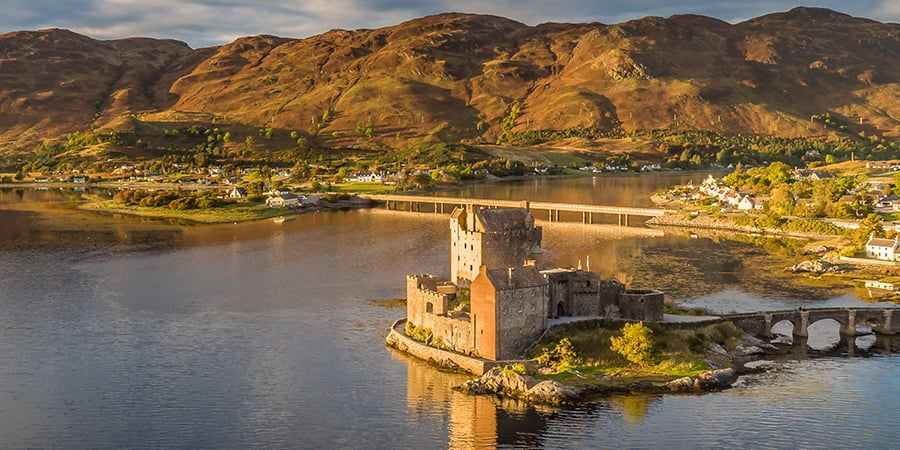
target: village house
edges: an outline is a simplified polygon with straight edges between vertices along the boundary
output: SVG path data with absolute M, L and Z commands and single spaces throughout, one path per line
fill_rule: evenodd
M 887 161 L 867 161 L 865 167 L 871 169 L 887 169 L 891 168 L 891 162 Z
M 357 172 L 350 175 L 346 178 L 346 182 L 383 182 L 386 180 L 386 176 L 380 172 L 376 172 L 360 171 L 362 172 Z
M 866 244 L 865 247 L 867 257 L 887 261 L 898 261 L 898 249 L 900 249 L 900 235 L 899 235 L 893 239 L 877 238 L 872 234 Z
M 541 228 L 534 225 L 534 218 L 528 208 L 482 209 L 470 205 L 453 211 L 450 222 L 451 234 L 451 280 L 441 280 L 430 274 L 407 276 L 407 326 L 428 330 L 431 344 L 440 348 L 492 360 L 519 359 L 548 327 L 548 320 L 564 316 L 608 317 L 659 322 L 663 317 L 663 293 L 651 290 L 631 290 L 615 280 L 602 280 L 596 274 L 578 269 L 541 269 Z
M 247 191 L 243 188 L 235 186 L 229 192 L 228 197 L 232 199 L 242 199 L 248 196 Z
M 740 199 L 736 206 L 737 210 L 746 211 L 754 210 L 756 205 L 752 197 L 748 195 L 743 195 Z
M 835 178 L 836 174 L 829 172 L 818 171 L 809 169 L 798 169 L 800 168 L 794 170 L 792 178 L 796 180 L 806 180 L 817 181 L 827 179 Z
M 300 200 L 298 196 L 288 191 L 275 191 L 275 194 L 266 199 L 266 205 L 275 208 L 291 208 L 300 206 Z
M 723 205 L 728 205 L 737 208 L 743 197 L 741 193 L 723 183 L 711 175 L 708 175 L 701 184 L 699 188 L 700 193 L 713 198 Z
M 888 195 L 880 197 L 878 201 L 875 206 L 879 208 L 885 208 L 895 210 L 900 204 L 900 197 L 892 193 L 888 194 Z

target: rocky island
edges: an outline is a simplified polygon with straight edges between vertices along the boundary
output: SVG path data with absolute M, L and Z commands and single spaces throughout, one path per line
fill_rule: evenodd
M 394 323 L 386 339 L 387 345 L 443 368 L 481 376 L 457 388 L 466 393 L 499 395 L 541 403 L 562 404 L 582 401 L 598 395 L 627 392 L 695 392 L 728 388 L 747 368 L 746 363 L 761 355 L 780 350 L 755 336 L 771 335 L 772 315 L 779 314 L 805 328 L 810 316 L 808 311 L 774 312 L 726 316 L 688 316 L 666 305 L 663 292 L 649 289 L 630 289 L 617 280 L 602 280 L 598 275 L 580 268 L 550 268 L 542 266 L 541 232 L 528 208 L 485 209 L 471 205 L 455 209 L 450 217 L 451 241 L 451 275 L 449 281 L 425 274 L 407 276 L 407 317 Z M 842 324 L 850 320 L 842 331 L 855 332 L 854 316 L 878 325 L 881 332 L 894 333 L 890 311 L 878 310 L 867 316 L 860 312 L 828 311 Z

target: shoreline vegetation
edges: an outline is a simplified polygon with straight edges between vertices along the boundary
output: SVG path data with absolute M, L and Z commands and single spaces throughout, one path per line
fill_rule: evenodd
M 865 247 L 872 237 L 892 239 L 898 235 L 900 172 L 896 172 L 897 161 L 872 162 L 842 162 L 825 168 L 832 171 L 793 169 L 779 162 L 746 170 L 739 166 L 731 173 L 719 180 L 710 176 L 699 185 L 678 186 L 652 196 L 651 200 L 657 205 L 676 210 L 675 214 L 650 219 L 645 223 L 652 227 L 686 229 L 694 237 L 694 231 L 713 230 L 768 238 L 805 240 L 785 261 L 791 261 L 784 270 L 792 274 L 832 285 L 850 285 L 867 292 L 861 298 L 878 301 L 900 302 L 900 263 L 871 258 Z
M 207 208 L 179 210 L 163 206 L 156 207 L 148 206 L 130 205 L 112 200 L 91 202 L 81 205 L 76 209 L 110 215 L 118 214 L 159 219 L 187 221 L 200 224 L 211 224 L 232 223 L 273 219 L 281 218 L 287 216 L 306 214 L 330 210 L 340 210 L 370 208 L 374 202 L 354 196 L 342 195 L 337 195 L 331 200 L 324 199 L 315 205 L 293 208 L 275 208 L 259 204 L 234 203 L 225 205 Z

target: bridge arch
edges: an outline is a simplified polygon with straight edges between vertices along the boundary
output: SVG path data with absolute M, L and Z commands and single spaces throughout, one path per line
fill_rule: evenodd
M 738 326 L 749 333 L 762 338 L 773 338 L 773 333 L 804 337 L 808 336 L 809 325 L 824 320 L 830 320 L 839 324 L 839 334 L 845 336 L 854 336 L 871 332 L 882 335 L 891 335 L 900 334 L 900 318 L 894 320 L 894 313 L 897 308 L 859 308 L 840 307 L 836 308 L 821 308 L 768 311 L 749 313 L 728 314 L 722 317 L 732 321 Z
M 793 336 L 803 336 L 799 334 L 799 324 L 789 319 L 782 319 L 772 323 L 769 329 L 769 336 L 773 338 L 780 337 L 780 336 L 788 339 L 793 342 Z
M 840 346 L 844 338 L 844 334 L 840 331 L 845 327 L 839 321 L 834 318 L 823 318 L 810 323 L 807 328 L 807 336 L 806 345 L 813 350 L 822 351 L 832 350 Z

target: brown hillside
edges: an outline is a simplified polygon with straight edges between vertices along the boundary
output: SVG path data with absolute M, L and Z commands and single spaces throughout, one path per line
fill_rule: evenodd
M 809 124 L 811 114 L 829 112 L 871 134 L 900 137 L 900 25 L 879 23 L 822 9 L 800 8 L 765 16 L 734 25 L 702 16 L 649 17 L 620 24 L 547 24 L 531 27 L 502 17 L 444 13 L 377 30 L 336 30 L 302 40 L 265 36 L 246 37 L 216 48 L 192 50 L 180 42 L 143 39 L 99 41 L 60 29 L 0 35 L 0 143 L 21 143 L 86 129 L 123 126 L 126 114 L 149 111 L 206 112 L 243 125 L 303 131 L 316 129 L 321 139 L 352 135 L 358 122 L 372 124 L 376 134 L 438 140 L 494 141 L 513 103 L 522 105 L 515 129 L 562 129 L 572 127 L 683 128 L 791 136 L 823 134 L 822 126 Z

